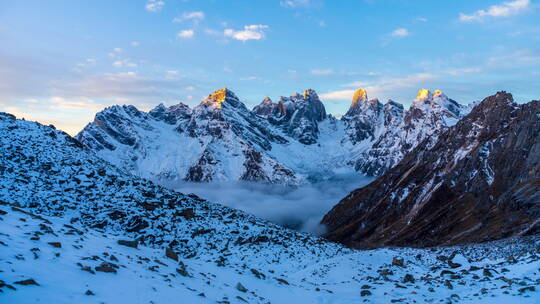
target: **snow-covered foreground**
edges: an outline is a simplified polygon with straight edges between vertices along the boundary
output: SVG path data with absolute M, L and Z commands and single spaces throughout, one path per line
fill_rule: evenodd
M 336 174 L 332 180 L 323 181 L 301 185 L 297 187 L 292 187 L 277 185 L 272 185 L 250 182 L 229 182 L 189 183 L 185 182 L 177 183 L 163 183 L 164 186 L 182 193 L 193 193 L 209 201 L 222 204 L 229 207 L 241 210 L 284 226 L 298 230 L 318 234 L 323 232 L 323 227 L 319 224 L 323 216 L 344 197 L 353 190 L 365 185 L 374 179 L 355 173 L 346 173 L 344 174 Z
M 317 252 L 305 252 L 305 258 L 275 265 L 266 257 L 255 258 L 249 265 L 240 260 L 224 265 L 203 254 L 193 258 L 176 260 L 174 253 L 167 256 L 164 250 L 139 246 L 135 248 L 118 244 L 124 237 L 73 226 L 62 218 L 35 216 L 21 209 L 2 205 L 0 209 L 0 302 L 5 303 L 247 303 L 437 303 L 538 303 L 540 278 L 539 240 L 526 239 L 465 247 L 423 249 L 381 249 L 369 251 L 343 251 L 314 264 L 312 258 Z
M 411 249 L 382 249 L 371 251 L 354 251 L 309 234 L 291 230 L 243 212 L 206 201 L 196 196 L 172 191 L 118 169 L 85 149 L 68 135 L 51 127 L 16 119 L 12 115 L 0 114 L 0 303 L 244 303 L 352 303 L 362 301 L 374 303 L 400 302 L 405 303 L 451 301 L 493 303 L 539 303 L 540 295 L 536 289 L 540 283 L 539 240 L 526 239 L 460 248 L 415 250 Z

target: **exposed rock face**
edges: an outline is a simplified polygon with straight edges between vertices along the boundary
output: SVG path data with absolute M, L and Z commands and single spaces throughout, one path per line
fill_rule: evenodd
M 148 113 L 141 112 L 132 106 L 116 106 L 108 108 L 97 114 L 94 122 L 89 124 L 77 135 L 77 139 L 85 146 L 97 152 L 99 156 L 135 174 L 156 180 L 176 180 L 199 181 L 224 180 L 253 180 L 274 183 L 297 184 L 298 180 L 295 173 L 266 154 L 259 152 L 271 149 L 273 143 L 285 144 L 288 140 L 273 131 L 269 126 L 268 122 L 249 111 L 238 99 L 234 93 L 227 89 L 221 89 L 213 93 L 192 110 L 182 103 L 168 108 L 160 105 Z M 231 167 L 231 163 L 239 165 Z
M 327 238 L 355 247 L 367 247 L 392 245 L 425 246 L 485 241 L 500 238 L 540 232 L 540 100 L 521 105 L 514 104 L 511 94 L 500 92 L 483 101 L 454 126 L 437 135 L 438 141 L 426 139 L 397 165 L 368 186 L 354 191 L 345 198 L 326 215 L 322 222 L 328 229 Z M 415 110 L 429 102 L 441 103 L 435 95 L 417 100 L 422 104 L 413 107 L 406 120 L 412 121 L 426 119 Z M 453 103 L 447 99 L 440 98 L 445 102 Z
M 351 106 L 342 119 L 346 126 L 348 136 L 352 143 L 356 144 L 368 139 L 370 142 L 375 140 L 379 135 L 384 126 L 383 104 L 377 99 L 368 100 L 366 91 L 363 89 L 359 89 L 354 95 Z
M 284 114 L 280 109 L 280 104 L 272 102 L 272 100 L 268 97 L 267 97 L 258 105 L 253 108 L 253 113 L 265 118 L 272 117 L 279 117 L 283 115 Z
M 286 134 L 304 144 L 308 145 L 315 144 L 318 138 L 319 132 L 318 124 L 326 118 L 326 111 L 316 92 L 311 89 L 307 89 L 302 96 L 297 93 L 289 97 L 282 97 L 277 105 L 266 99 L 259 105 L 254 108 L 254 113 L 262 116 L 268 118 L 269 122 L 280 127 Z

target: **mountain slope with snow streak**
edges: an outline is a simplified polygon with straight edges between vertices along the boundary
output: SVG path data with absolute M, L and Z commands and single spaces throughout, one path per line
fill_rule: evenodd
M 483 100 L 454 126 L 437 135 L 438 141 L 424 140 L 396 166 L 370 184 L 352 192 L 331 210 L 322 221 L 329 229 L 327 238 L 355 247 L 448 245 L 463 243 L 475 243 L 514 236 L 538 234 L 540 230 L 540 197 L 539 193 L 540 165 L 540 102 L 532 101 L 526 104 L 515 104 L 512 95 L 505 92 L 500 92 Z

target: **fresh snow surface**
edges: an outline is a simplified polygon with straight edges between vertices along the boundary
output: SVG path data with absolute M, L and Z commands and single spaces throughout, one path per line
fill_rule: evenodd
M 105 233 L 72 224 L 62 218 L 37 216 L 4 206 L 0 206 L 0 269 L 0 302 L 5 303 L 268 303 L 491 303 L 538 303 L 540 296 L 538 289 L 540 282 L 540 261 L 538 255 L 539 240 L 525 239 L 472 246 L 425 249 L 383 249 L 363 251 L 339 250 L 329 256 L 316 250 L 301 252 L 298 260 L 282 260 L 278 266 L 270 256 L 259 255 L 246 264 L 241 259 L 242 254 L 234 251 L 228 258 L 231 263 L 222 266 L 203 254 L 194 258 L 180 258 L 180 263 L 167 257 L 163 249 L 143 246 L 133 248 L 120 245 L 116 241 L 127 239 L 122 235 Z M 111 273 L 102 272 L 95 269 L 104 263 L 115 270 Z M 39 285 L 21 285 L 14 282 L 32 279 Z M 61 249 L 54 247 L 48 242 L 60 242 Z M 393 260 L 404 258 L 403 266 Z

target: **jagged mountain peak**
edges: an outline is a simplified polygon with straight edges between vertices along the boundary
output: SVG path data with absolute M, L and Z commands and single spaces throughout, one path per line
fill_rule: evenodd
M 201 104 L 210 105 L 214 106 L 214 107 L 219 109 L 221 108 L 223 103 L 227 102 L 233 105 L 233 106 L 237 106 L 240 102 L 238 98 L 235 94 L 235 93 L 230 90 L 226 87 L 215 91 L 208 96 Z
M 304 91 L 303 97 L 304 99 L 309 101 L 314 100 L 319 100 L 319 98 L 315 90 L 314 90 L 310 88 Z
M 393 101 L 395 100 L 389 99 L 388 99 L 387 103 L 386 101 L 385 107 L 395 107 L 399 108 L 403 110 L 404 108 L 404 106 L 400 103 Z
M 361 115 L 370 115 L 366 112 L 372 111 L 379 113 L 383 106 L 380 102 L 378 98 L 368 99 L 367 91 L 363 88 L 359 88 L 355 93 L 352 98 L 351 106 L 347 112 L 344 117 L 356 116 Z
M 514 99 L 512 94 L 505 91 L 500 91 L 496 93 L 496 94 L 485 99 L 484 102 L 489 103 L 514 103 Z
M 359 88 L 355 93 L 353 96 L 351 106 L 355 106 L 360 103 L 368 101 L 368 98 L 366 89 L 362 88 Z
M 427 89 L 420 89 L 414 101 L 416 102 L 420 102 L 424 101 L 431 100 L 433 96 L 431 92 Z
M 433 96 L 445 96 L 443 92 L 439 89 L 438 89 L 433 92 Z

